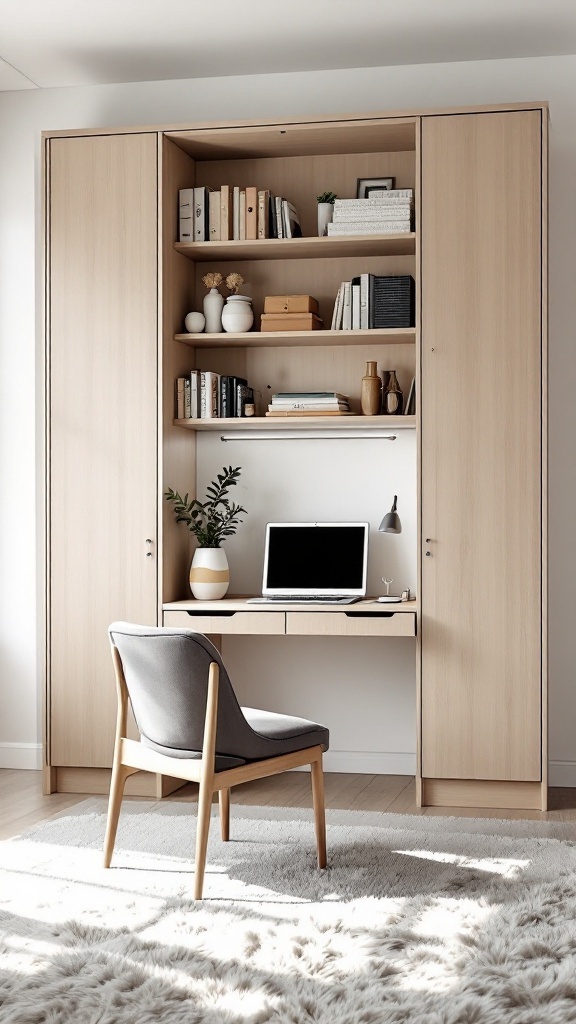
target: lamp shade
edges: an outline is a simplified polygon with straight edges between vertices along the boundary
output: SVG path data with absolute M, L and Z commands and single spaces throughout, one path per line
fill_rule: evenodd
M 378 529 L 378 532 L 386 532 L 396 534 L 400 534 L 402 531 L 402 527 L 400 518 L 397 512 L 397 497 L 395 494 L 392 509 L 384 517 Z

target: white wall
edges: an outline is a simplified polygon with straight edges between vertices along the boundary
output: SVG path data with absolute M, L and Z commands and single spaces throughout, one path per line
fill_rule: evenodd
M 576 785 L 576 690 L 574 676 L 573 580 L 576 576 L 576 548 L 572 534 L 576 490 L 573 449 L 576 432 L 576 351 L 573 337 L 576 320 L 576 289 L 573 282 L 576 251 L 576 57 L 564 57 L 463 63 L 140 84 L 92 88 L 45 90 L 0 94 L 0 137 L 3 141 L 0 184 L 0 766 L 35 766 L 40 733 L 39 690 L 41 659 L 36 591 L 37 572 L 36 545 L 42 527 L 35 514 L 35 450 L 41 401 L 33 396 L 40 369 L 39 306 L 34 307 L 40 292 L 35 249 L 39 223 L 39 136 L 40 130 L 110 125 L 186 123 L 202 120 L 391 111 L 422 107 L 549 99 L 551 107 L 550 214 L 550 685 L 551 779 L 554 784 Z M 410 663 L 403 641 L 381 647 L 390 669 L 385 685 L 384 719 L 396 724 L 396 744 L 387 750 L 409 754 L 414 750 Z M 332 687 L 341 693 L 353 670 L 355 652 L 342 646 L 337 655 L 350 660 Z M 317 650 L 312 650 L 309 663 L 323 670 Z M 263 640 L 262 657 L 272 659 L 273 653 Z M 335 743 L 344 742 L 339 726 Z

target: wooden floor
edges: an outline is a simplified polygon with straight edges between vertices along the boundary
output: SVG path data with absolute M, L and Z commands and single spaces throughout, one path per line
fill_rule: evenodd
M 563 821 L 576 823 L 576 789 L 550 789 L 549 812 L 458 808 L 417 808 L 415 804 L 414 778 L 408 776 L 326 773 L 326 806 L 330 808 L 375 811 L 419 815 L 434 815 Z M 56 794 L 43 797 L 41 772 L 0 769 L 0 839 L 11 837 L 39 822 L 60 814 L 87 798 L 82 795 Z M 232 791 L 232 803 L 284 807 L 311 807 L 310 775 L 303 772 L 290 772 L 244 785 Z M 164 800 L 197 802 L 197 785 L 189 783 Z M 142 798 L 126 798 L 134 801 Z

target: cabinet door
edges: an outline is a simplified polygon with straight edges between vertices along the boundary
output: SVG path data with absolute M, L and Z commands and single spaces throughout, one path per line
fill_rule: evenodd
M 48 573 L 49 761 L 52 765 L 109 766 L 112 758 L 116 699 L 107 628 L 117 618 L 155 625 L 157 618 L 156 544 L 157 470 L 157 180 L 156 135 L 151 134 L 58 138 L 49 141 L 47 182 L 48 460 Z
M 422 526 L 423 540 L 422 579 L 422 775 L 431 778 L 538 781 L 541 777 L 542 467 L 541 428 L 542 401 L 541 286 L 542 217 L 541 180 L 542 131 L 540 110 L 424 117 L 422 141 Z

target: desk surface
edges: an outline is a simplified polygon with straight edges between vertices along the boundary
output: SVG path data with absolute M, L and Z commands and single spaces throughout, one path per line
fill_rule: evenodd
M 418 611 L 418 600 L 385 604 L 378 603 L 377 598 L 369 597 L 349 605 L 315 602 L 305 602 L 301 603 L 274 601 L 267 603 L 249 603 L 246 595 L 226 597 L 215 601 L 200 601 L 192 598 L 174 602 L 168 602 L 163 605 L 163 611 L 190 611 L 212 613 L 220 611 L 237 612 L 283 612 L 296 611 L 323 612 L 351 612 L 361 614 L 376 613 L 414 613 Z

